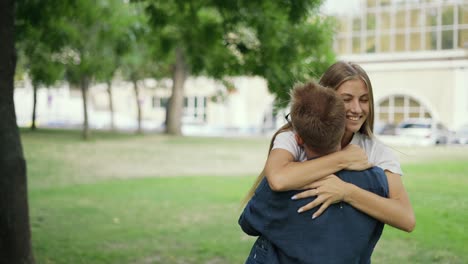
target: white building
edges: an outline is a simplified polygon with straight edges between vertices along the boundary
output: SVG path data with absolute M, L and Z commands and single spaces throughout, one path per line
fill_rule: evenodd
M 452 130 L 468 123 L 468 0 L 362 0 L 354 2 L 359 6 L 351 12 L 343 13 L 336 16 L 340 26 L 335 37 L 335 50 L 341 59 L 359 63 L 368 73 L 373 85 L 376 108 L 376 120 L 385 123 L 398 123 L 407 118 L 429 117 L 440 121 Z
M 201 135 L 228 135 L 257 134 L 274 129 L 276 125 L 272 118 L 272 109 L 274 98 L 268 91 L 266 81 L 258 77 L 234 77 L 230 80 L 235 88 L 228 91 L 222 83 L 205 77 L 191 77 L 186 81 L 185 86 L 184 108 L 182 129 L 184 134 Z M 81 91 L 77 88 L 71 89 L 67 83 L 50 89 L 42 88 L 38 89 L 37 96 L 37 121 L 38 126 L 79 127 L 83 124 L 83 108 Z M 140 97 L 139 101 L 142 111 L 143 129 L 161 131 L 165 120 L 166 105 L 171 92 L 172 81 L 168 79 L 158 82 L 151 79 L 147 79 L 138 83 Z M 135 130 L 137 126 L 137 102 L 132 84 L 128 82 L 114 81 L 112 87 L 115 126 L 122 130 Z M 110 129 L 111 119 L 109 108 L 109 96 L 106 84 L 97 84 L 89 88 L 88 112 L 90 127 L 97 129 Z M 30 126 L 33 104 L 33 88 L 29 82 L 21 82 L 16 84 L 15 93 L 15 104 L 18 123 L 21 126 Z

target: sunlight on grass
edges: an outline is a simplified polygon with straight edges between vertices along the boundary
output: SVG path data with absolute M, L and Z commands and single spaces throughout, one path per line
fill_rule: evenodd
M 22 134 L 22 138 L 29 170 L 29 174 L 35 177 L 29 177 L 30 188 L 46 188 L 50 186 L 54 186 L 97 182 L 110 179 L 144 178 L 157 176 L 198 175 L 215 175 L 232 176 L 257 174 L 263 166 L 266 156 L 269 141 L 265 138 L 256 139 L 244 138 L 232 139 L 212 138 L 175 137 L 156 135 L 142 135 L 136 136 L 127 134 L 95 133 L 96 138 L 88 142 L 82 141 L 79 134 L 73 131 L 64 131 L 60 133 L 53 131 L 50 135 L 48 130 L 35 133 L 27 132 Z

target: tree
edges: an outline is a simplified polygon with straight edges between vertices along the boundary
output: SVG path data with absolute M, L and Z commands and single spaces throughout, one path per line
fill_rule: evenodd
M 75 9 L 65 13 L 62 26 L 65 30 L 67 41 L 65 47 L 61 51 L 61 55 L 67 60 L 66 65 L 66 77 L 72 86 L 80 88 L 82 94 L 83 112 L 83 126 L 82 135 L 85 140 L 90 137 L 88 106 L 88 90 L 96 74 L 100 70 L 102 55 L 102 47 L 100 44 L 100 35 L 107 26 L 106 20 L 109 14 L 103 14 L 104 1 L 99 1 L 96 3 L 93 1 L 79 1 L 74 4 Z
M 137 111 L 137 122 L 138 126 L 137 133 L 142 133 L 142 103 L 143 101 L 140 94 L 140 90 L 139 81 L 143 80 L 146 78 L 158 78 L 162 76 L 167 76 L 167 72 L 164 68 L 158 56 L 161 49 L 158 44 L 157 37 L 153 37 L 147 22 L 147 16 L 142 8 L 141 4 L 132 4 L 129 8 L 132 15 L 130 22 L 126 28 L 127 30 L 126 35 L 128 36 L 126 43 L 127 50 L 123 55 L 121 59 L 121 71 L 124 78 L 131 81 L 134 89 Z
M 15 45 L 14 38 L 14 0 L 0 1 L 0 113 L 2 120 L 0 127 L 0 230 L 0 260 L 4 263 L 34 263 L 34 259 L 31 247 L 31 240 L 29 220 L 27 190 L 26 167 L 26 162 L 24 158 L 19 132 L 17 125 L 13 98 L 14 80 L 14 75 L 16 63 Z
M 109 17 L 109 26 L 106 30 L 102 32 L 101 44 L 104 56 L 100 59 L 101 65 L 100 70 L 96 75 L 96 81 L 104 81 L 107 85 L 107 90 L 109 101 L 109 109 L 111 117 L 111 129 L 115 130 L 114 109 L 112 86 L 112 81 L 119 69 L 126 68 L 126 62 L 125 58 L 129 56 L 130 53 L 135 52 L 139 53 L 139 50 L 134 50 L 133 48 L 138 40 L 134 33 L 135 29 L 145 25 L 145 23 L 141 21 L 140 15 L 133 10 L 133 6 L 126 4 L 122 5 L 112 5 L 112 16 Z M 139 128 L 141 128 L 141 109 L 138 107 L 138 116 Z M 139 101 L 138 97 L 136 94 L 137 104 Z M 146 56 L 146 60 L 150 60 L 150 58 Z
M 106 39 L 111 36 L 110 32 L 114 26 L 113 24 L 117 19 L 120 12 L 114 12 L 114 10 L 122 10 L 121 6 L 126 4 L 122 1 L 118 0 L 108 0 L 92 1 L 75 1 L 69 5 L 74 7 L 69 13 L 65 14 L 62 26 L 66 30 L 65 33 L 67 41 L 65 47 L 60 54 L 68 58 L 66 75 L 69 82 L 73 85 L 80 88 L 82 92 L 83 104 L 83 114 L 84 118 L 83 127 L 83 138 L 87 139 L 90 133 L 89 129 L 88 106 L 88 91 L 89 87 L 96 77 L 105 75 L 110 72 L 115 71 L 114 65 L 107 63 L 106 56 L 108 49 L 104 44 Z
M 173 87 L 167 111 L 166 132 L 170 134 L 180 134 L 185 80 L 190 75 L 204 75 L 220 79 L 227 75 L 258 75 L 267 79 L 270 91 L 276 95 L 278 104 L 285 105 L 289 90 L 295 82 L 318 76 L 334 60 L 331 44 L 333 31 L 330 22 L 325 18 L 318 15 L 319 0 L 253 1 L 248 0 L 228 1 L 213 0 L 209 1 L 189 1 L 179 0 L 175 1 L 147 0 L 146 10 L 150 17 L 150 23 L 158 39 L 161 50 L 159 58 L 170 62 L 172 71 Z
M 58 62 L 54 61 L 50 59 L 52 53 L 46 50 L 46 46 L 41 49 L 41 43 L 36 43 L 35 47 L 31 50 L 29 48 L 29 55 L 24 56 L 29 60 L 27 65 L 30 78 L 31 77 L 33 89 L 33 108 L 31 130 L 36 130 L 36 116 L 37 94 L 37 90 L 39 86 L 43 85 L 49 87 L 56 83 L 57 81 L 62 79 L 64 71 L 63 65 Z
M 48 85 L 58 77 L 59 69 L 65 68 L 65 77 L 72 87 L 81 88 L 83 101 L 83 138 L 89 137 L 88 98 L 88 89 L 93 81 L 105 81 L 108 85 L 109 104 L 111 115 L 113 121 L 112 79 L 119 68 L 123 68 L 124 58 L 134 57 L 139 60 L 132 72 L 130 79 L 134 85 L 138 110 L 138 121 L 141 132 L 141 110 L 140 105 L 141 99 L 138 98 L 138 82 L 141 78 L 152 76 L 148 73 L 148 67 L 152 67 L 150 50 L 151 46 L 140 42 L 145 40 L 140 35 L 146 35 L 148 26 L 142 13 L 135 12 L 133 6 L 121 0 L 78 1 L 64 0 L 50 0 L 46 6 L 41 1 L 31 0 L 25 0 L 18 3 L 17 14 L 17 27 L 20 37 L 19 46 L 25 55 L 30 74 L 33 80 L 33 85 Z
M 37 1 L 24 0 L 19 2 L 16 7 L 15 18 L 15 29 L 17 33 L 17 40 L 16 38 L 17 47 L 21 56 L 22 66 L 27 70 L 28 74 L 32 81 L 33 91 L 33 108 L 31 129 L 36 130 L 36 115 L 37 93 L 38 87 L 42 85 L 48 87 L 63 79 L 64 65 L 54 57 L 54 53 L 64 44 L 60 29 L 54 19 L 59 14 L 64 6 L 51 3 L 52 8 L 46 6 Z

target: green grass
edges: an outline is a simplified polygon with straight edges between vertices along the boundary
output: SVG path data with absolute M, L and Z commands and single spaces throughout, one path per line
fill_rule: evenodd
M 64 187 L 55 189 L 32 191 L 30 195 L 33 239 L 37 258 L 41 260 L 48 260 L 52 263 L 148 263 L 204 263 L 218 259 L 223 263 L 240 263 L 245 256 L 241 253 L 248 251 L 250 244 L 244 240 L 236 225 L 236 217 L 239 204 L 239 195 L 248 184 L 248 178 L 220 177 L 174 177 L 172 178 L 156 178 L 129 180 L 115 180 L 103 183 Z
M 468 263 L 468 258 L 466 254 L 466 247 L 468 243 L 467 223 L 468 215 L 468 200 L 466 192 L 468 188 L 468 174 L 467 157 L 466 161 L 428 161 L 427 163 L 407 164 L 403 166 L 405 173 L 404 182 L 411 199 L 416 215 L 417 223 L 414 233 L 407 234 L 387 226 L 373 259 L 378 263 Z M 392 254 L 397 255 L 392 258 Z
M 87 142 L 81 141 L 79 131 L 66 131 L 44 130 L 37 133 L 22 131 L 23 145 L 28 164 L 29 198 L 33 247 L 37 263 L 91 264 L 108 263 L 155 263 L 168 264 L 188 263 L 199 264 L 243 263 L 254 240 L 241 232 L 237 224 L 240 201 L 263 164 L 268 144 L 268 138 L 248 138 L 226 139 L 221 138 L 171 137 L 159 135 L 146 135 L 136 136 L 129 134 L 95 133 L 92 140 Z M 423 162 L 413 162 L 402 165 L 405 172 L 404 181 L 416 212 L 417 226 L 413 233 L 408 234 L 387 226 L 373 256 L 373 263 L 468 263 L 466 248 L 468 244 L 468 206 L 466 194 L 468 187 L 468 156 L 462 159 L 459 148 L 454 150 L 456 158 L 452 162 L 449 156 L 452 150 L 444 150 L 444 159 L 427 159 Z

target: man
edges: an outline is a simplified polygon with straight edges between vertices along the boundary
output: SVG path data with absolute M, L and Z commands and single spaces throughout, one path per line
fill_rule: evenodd
M 320 217 L 312 219 L 309 214 L 298 214 L 297 209 L 311 202 L 314 198 L 295 200 L 290 198 L 301 191 L 273 192 L 265 177 L 256 190 L 255 194 L 248 203 L 239 219 L 239 223 L 245 233 L 254 236 L 259 236 L 252 249 L 246 263 L 312 263 L 329 264 L 369 263 L 372 252 L 382 232 L 384 224 L 343 202 L 331 205 Z M 345 128 L 345 113 L 343 101 L 332 89 L 322 87 L 317 84 L 310 83 L 294 87 L 291 96 L 291 120 L 298 144 L 304 148 L 308 159 L 312 159 L 331 153 L 340 149 L 340 144 Z M 374 167 L 364 171 L 341 171 L 336 174 L 340 179 L 384 197 L 388 197 L 388 184 L 386 176 L 381 168 Z

